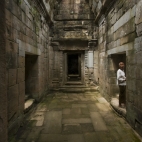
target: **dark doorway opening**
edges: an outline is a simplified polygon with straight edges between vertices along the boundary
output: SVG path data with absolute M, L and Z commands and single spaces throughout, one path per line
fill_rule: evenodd
M 25 99 L 25 101 L 30 98 L 34 98 L 34 95 L 36 92 L 38 84 L 38 66 L 37 62 L 38 56 L 36 55 L 32 55 L 26 54 L 25 57 L 25 96 L 26 94 Z
M 81 80 L 81 54 L 79 53 L 68 53 L 67 56 L 67 69 L 68 81 L 77 81 Z

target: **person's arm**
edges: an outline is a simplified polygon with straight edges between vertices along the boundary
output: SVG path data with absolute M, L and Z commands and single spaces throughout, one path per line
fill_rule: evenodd
M 119 83 L 124 83 L 122 82 L 126 81 L 126 79 L 122 74 L 120 70 L 118 70 L 117 73 L 117 79 Z

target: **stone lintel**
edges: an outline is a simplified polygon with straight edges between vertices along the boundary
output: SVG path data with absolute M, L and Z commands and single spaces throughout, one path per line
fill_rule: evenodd
M 107 51 L 107 55 L 116 54 L 122 53 L 125 52 L 127 53 L 128 50 L 132 50 L 134 47 L 134 42 L 130 42 L 130 43 L 122 45 L 123 46 L 119 46 L 115 48 L 111 49 Z
M 20 40 L 17 40 L 17 41 L 19 44 L 19 55 L 25 57 L 25 53 L 29 54 L 40 55 L 41 55 L 41 50 L 38 48 L 31 45 Z

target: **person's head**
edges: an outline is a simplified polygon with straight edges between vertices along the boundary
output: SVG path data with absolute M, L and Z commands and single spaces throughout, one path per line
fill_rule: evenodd
M 125 66 L 123 62 L 120 62 L 119 64 L 119 68 L 122 69 L 124 69 L 124 65 Z

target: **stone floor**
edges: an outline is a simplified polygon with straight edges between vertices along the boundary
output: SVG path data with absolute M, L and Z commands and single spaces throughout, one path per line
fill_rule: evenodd
M 107 101 L 97 92 L 89 93 L 91 92 L 85 93 L 61 93 L 57 92 L 48 95 L 42 102 L 37 105 L 37 106 L 27 118 L 26 122 L 23 127 L 21 127 L 16 135 L 9 142 L 139 142 L 141 141 L 131 128 L 123 118 L 118 116 L 112 109 Z

